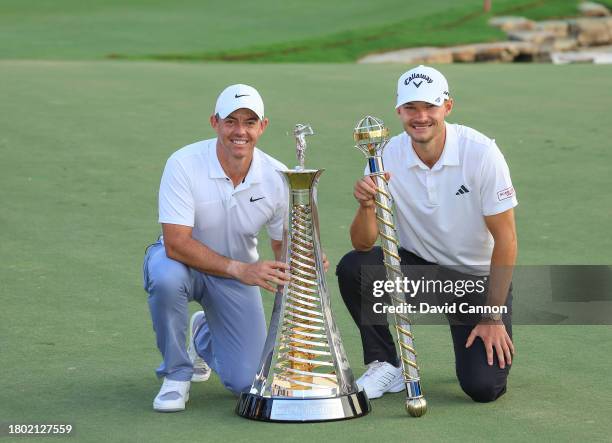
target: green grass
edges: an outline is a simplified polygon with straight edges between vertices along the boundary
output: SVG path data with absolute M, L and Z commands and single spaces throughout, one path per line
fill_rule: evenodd
M 77 0 L 3 0 L 0 4 L 0 58 L 59 59 L 99 59 L 114 54 L 137 56 L 145 54 L 196 53 L 237 49 L 254 45 L 267 45 L 323 36 L 335 32 L 382 25 L 411 17 L 416 18 L 442 11 L 454 4 L 454 0 L 439 0 L 435 2 L 399 2 L 395 0 L 354 0 L 349 3 L 312 0 L 305 2 L 298 0 L 267 0 L 255 2 L 238 0 L 227 3 L 208 0 L 179 0 L 171 2 L 159 0 L 94 0 L 85 2 Z M 478 7 L 481 0 L 467 0 L 467 4 Z
M 421 46 L 450 46 L 464 44 L 506 40 L 506 34 L 500 30 L 487 25 L 492 16 L 507 15 L 520 15 L 536 20 L 577 16 L 577 0 L 494 0 L 491 13 L 483 13 L 481 3 L 465 2 L 449 4 L 444 10 L 423 14 L 414 15 L 398 20 L 402 16 L 397 16 L 393 20 L 381 25 L 375 25 L 371 23 L 344 31 L 335 30 L 329 34 L 302 40 L 286 39 L 281 43 L 248 45 L 242 48 L 190 53 L 186 51 L 179 53 L 166 53 L 160 52 L 143 54 L 136 56 L 116 55 L 121 58 L 166 60 L 288 62 L 352 62 L 370 53 Z
M 326 168 L 319 187 L 321 238 L 333 266 L 350 247 L 347 231 L 354 209 L 352 186 L 363 170 L 363 158 L 352 146 L 352 127 L 367 112 L 383 118 L 394 134 L 401 130 L 393 111 L 394 86 L 402 67 L 335 64 L 209 64 L 25 61 L 0 61 L 0 180 L 0 299 L 0 350 L 3 381 L 0 422 L 70 422 L 76 426 L 76 437 L 67 441 L 269 441 L 274 436 L 285 441 L 434 440 L 609 440 L 612 382 L 608 372 L 611 351 L 609 326 L 516 326 L 517 353 L 508 394 L 494 404 L 477 405 L 464 398 L 455 380 L 450 338 L 446 326 L 419 326 L 416 331 L 430 413 L 422 419 L 412 420 L 404 415 L 402 393 L 374 401 L 372 416 L 348 422 L 302 426 L 255 423 L 234 416 L 235 399 L 222 388 L 217 378 L 195 387 L 186 413 L 162 415 L 151 412 L 151 401 L 159 386 L 152 371 L 159 361 L 139 273 L 144 247 L 157 236 L 156 194 L 164 161 L 173 151 L 190 142 L 213 135 L 206 121 L 218 92 L 229 83 L 242 81 L 259 87 L 272 123 L 259 144 L 267 151 L 289 165 L 295 164 L 292 138 L 286 134 L 296 122 L 310 122 L 317 133 L 310 141 L 307 165 Z M 609 114 L 611 67 L 600 66 L 498 65 L 444 66 L 457 104 L 450 121 L 468 124 L 497 139 L 509 163 L 518 195 L 519 262 L 523 264 L 612 264 L 612 238 L 607 234 L 612 213 L 609 166 L 611 162 Z M 334 274 L 328 275 L 334 309 L 350 361 L 357 375 L 363 370 L 358 334 L 339 298 Z M 271 295 L 263 295 L 269 313 Z
M 305 3 L 298 0 L 249 2 L 242 0 L 223 5 L 213 1 L 182 0 L 170 3 L 159 0 L 119 0 L 83 2 L 76 0 L 41 1 L 35 0 L 5 0 L 0 5 L 0 59 L 93 59 L 112 58 L 201 61 L 316 62 L 351 62 L 368 53 L 419 46 L 441 46 L 503 40 L 506 34 L 486 24 L 492 15 L 522 15 L 534 19 L 575 16 L 578 0 L 494 0 L 491 14 L 482 13 L 482 0 L 424 2 L 388 0 L 373 1 L 357 0 L 349 3 L 315 0 Z

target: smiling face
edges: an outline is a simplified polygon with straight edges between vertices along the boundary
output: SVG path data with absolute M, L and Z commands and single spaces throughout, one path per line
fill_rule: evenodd
M 250 159 L 252 155 L 257 142 L 267 126 L 268 122 L 267 118 L 260 120 L 256 114 L 251 109 L 241 108 L 233 112 L 223 119 L 219 118 L 215 115 L 210 117 L 210 121 L 211 125 L 217 134 L 217 152 L 226 159 L 230 159 L 240 160 L 245 158 Z
M 448 99 L 440 106 L 436 106 L 427 102 L 419 101 L 406 103 L 397 108 L 397 112 L 405 130 L 411 138 L 413 142 L 419 145 L 427 145 L 433 142 L 444 139 L 445 129 L 444 120 L 451 112 L 453 105 L 453 99 Z

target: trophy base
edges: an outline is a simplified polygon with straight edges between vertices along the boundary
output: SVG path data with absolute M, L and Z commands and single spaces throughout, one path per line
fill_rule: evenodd
M 296 398 L 263 397 L 256 394 L 242 393 L 236 408 L 236 413 L 243 417 L 254 420 L 276 422 L 298 423 L 332 421 L 356 418 L 367 415 L 371 410 L 369 401 L 364 391 L 360 391 L 356 393 L 332 398 L 314 398 L 308 399 Z

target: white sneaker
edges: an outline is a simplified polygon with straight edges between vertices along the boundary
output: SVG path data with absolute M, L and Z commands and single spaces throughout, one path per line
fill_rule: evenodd
M 368 365 L 367 371 L 356 381 L 357 385 L 365 391 L 369 399 L 373 399 L 381 397 L 385 393 L 390 392 L 395 393 L 404 390 L 404 381 L 401 368 L 396 367 L 387 362 L 380 362 L 376 360 Z
M 159 392 L 155 398 L 153 404 L 153 410 L 161 412 L 175 412 L 185 410 L 185 405 L 189 398 L 190 381 L 176 381 L 165 378 Z
M 200 326 L 205 317 L 204 311 L 197 311 L 192 316 L 190 322 L 190 333 L 188 349 L 187 351 L 190 359 L 193 365 L 193 374 L 191 380 L 193 382 L 200 382 L 207 381 L 210 377 L 211 373 L 211 369 L 203 359 L 197 354 L 194 341 L 195 333 Z

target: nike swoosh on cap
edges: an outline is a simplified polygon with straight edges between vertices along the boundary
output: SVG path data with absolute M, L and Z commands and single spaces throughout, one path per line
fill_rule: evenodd
M 243 94 L 241 95 L 235 94 L 235 98 L 241 98 L 239 97 L 249 96 L 249 94 Z

